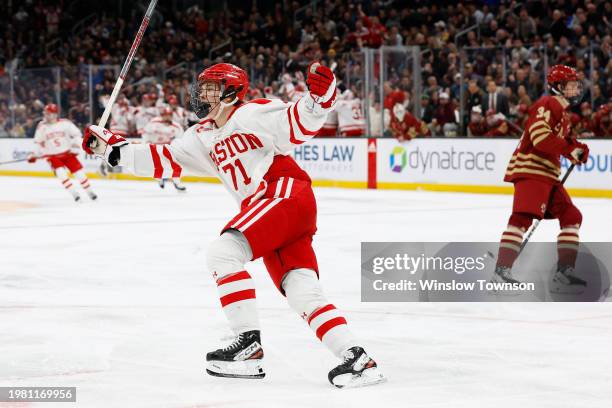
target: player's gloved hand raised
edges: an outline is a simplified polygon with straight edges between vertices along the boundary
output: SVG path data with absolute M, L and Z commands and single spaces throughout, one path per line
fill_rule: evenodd
M 37 158 L 34 154 L 30 154 L 27 159 L 27 162 L 30 163 L 35 163 L 37 159 Z
M 119 163 L 120 157 L 120 147 L 129 144 L 126 140 L 108 130 L 96 125 L 91 125 L 86 129 L 82 145 L 84 151 L 88 154 L 99 156 L 105 160 L 109 165 L 114 167 Z
M 336 97 L 336 79 L 331 69 L 322 65 L 317 61 L 310 63 L 308 70 L 308 75 L 306 81 L 311 95 L 315 102 L 320 104 L 326 108 L 332 105 Z
M 587 162 L 589 155 L 589 149 L 587 145 L 583 143 L 573 140 L 570 145 L 567 154 L 564 156 L 567 158 L 574 164 L 583 164 Z

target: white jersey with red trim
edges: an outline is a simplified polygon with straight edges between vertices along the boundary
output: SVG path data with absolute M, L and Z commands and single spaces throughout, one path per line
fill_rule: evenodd
M 65 153 L 69 151 L 78 152 L 80 148 L 82 135 L 81 132 L 74 123 L 67 119 L 60 119 L 52 123 L 43 121 L 38 124 L 34 137 L 34 141 L 37 146 L 36 156 L 51 156 Z
M 123 137 L 127 137 L 133 128 L 134 124 L 134 114 L 135 108 L 126 105 L 122 106 L 118 104 L 114 104 L 111 110 L 111 115 L 110 130 L 114 133 L 119 135 Z
M 356 98 L 349 100 L 339 100 L 337 103 L 336 109 L 338 117 L 338 127 L 340 134 L 347 134 L 351 136 L 358 136 L 366 134 L 366 121 L 363 112 L 360 98 Z
M 183 133 L 182 127 L 177 123 L 173 121 L 165 121 L 160 117 L 156 117 L 147 124 L 143 130 L 142 139 L 142 143 L 163 144 L 169 144 L 175 139 L 181 137 Z
M 180 106 L 173 106 L 169 104 L 165 103 L 162 106 L 162 108 L 167 108 L 171 109 L 173 113 L 172 120 L 174 122 L 181 126 L 183 130 L 187 127 L 189 119 L 189 111 Z M 159 115 L 162 109 L 160 109 L 157 115 Z
M 143 132 L 146 125 L 154 118 L 158 116 L 160 112 L 160 108 L 156 106 L 144 107 L 146 106 L 140 106 L 135 109 L 134 114 L 134 118 L 138 135 L 141 136 Z
M 289 156 L 293 148 L 315 136 L 325 121 L 327 114 L 333 107 L 324 108 L 308 94 L 295 103 L 288 104 L 278 100 L 260 99 L 245 103 L 234 110 L 227 122 L 222 128 L 217 128 L 213 120 L 207 119 L 189 128 L 181 138 L 175 140 L 169 145 L 131 144 L 121 147 L 121 157 L 120 164 L 136 175 L 158 178 L 180 177 L 184 172 L 199 176 L 216 175 L 236 200 L 241 203 L 248 198 L 249 202 L 262 196 L 268 186 L 264 178 L 277 155 Z M 295 177 L 291 174 L 282 174 L 287 177 Z

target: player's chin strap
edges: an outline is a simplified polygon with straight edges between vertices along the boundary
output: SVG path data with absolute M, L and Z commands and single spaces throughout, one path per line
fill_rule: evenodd
M 232 87 L 226 88 L 224 83 L 221 83 L 221 94 L 220 99 L 218 104 L 220 107 L 215 115 L 212 119 L 215 121 L 217 120 L 221 113 L 225 108 L 235 105 L 239 100 L 237 94 L 241 91 L 243 87 L 236 88 Z M 229 98 L 233 97 L 230 102 L 224 102 L 224 100 Z
M 572 97 L 567 97 L 561 89 L 557 89 L 557 87 L 553 86 L 550 87 L 550 88 L 553 94 L 556 96 L 563 98 L 566 102 L 572 106 L 574 106 L 578 104 L 582 99 L 582 92 L 579 93 L 579 95 Z

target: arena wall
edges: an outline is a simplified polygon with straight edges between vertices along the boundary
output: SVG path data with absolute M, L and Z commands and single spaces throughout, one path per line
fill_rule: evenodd
M 393 139 L 381 139 L 331 138 L 327 139 L 316 139 L 295 149 L 293 155 L 296 160 L 312 177 L 315 185 L 336 187 L 393 189 L 510 194 L 513 186 L 502 181 L 507 163 L 517 143 L 517 139 L 467 139 L 439 138 L 421 139 L 400 143 Z M 589 145 L 591 154 L 587 164 L 576 169 L 568 180 L 567 185 L 574 196 L 587 197 L 612 197 L 612 140 L 590 140 Z M 0 139 L 0 162 L 23 159 L 33 150 L 33 139 Z M 51 177 L 52 173 L 44 159 L 32 164 L 25 162 L 3 165 L 0 169 L 0 175 Z M 83 162 L 90 178 L 100 178 L 98 172 L 99 160 L 83 156 Z M 184 181 L 219 182 L 213 177 L 199 177 L 187 175 Z M 112 179 L 145 179 L 118 172 L 110 175 Z M 562 159 L 562 171 L 568 169 L 569 161 Z

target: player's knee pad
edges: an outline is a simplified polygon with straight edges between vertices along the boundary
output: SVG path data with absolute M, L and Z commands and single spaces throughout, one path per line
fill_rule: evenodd
M 302 268 L 293 270 L 289 272 L 283 281 L 282 285 L 286 295 L 289 305 L 299 314 L 308 316 L 316 309 L 328 303 L 324 295 L 319 281 L 315 271 L 311 269 Z
M 68 179 L 69 177 L 67 169 L 64 167 L 59 167 L 54 170 L 55 172 L 56 177 L 63 181 L 64 180 Z
M 576 206 L 572 205 L 572 206 L 568 207 L 559 218 L 560 227 L 562 228 L 568 226 L 580 226 L 582 222 L 582 215 L 580 211 Z
M 523 213 L 515 213 L 513 212 L 507 224 L 525 231 L 531 226 L 534 217 L 532 215 Z
M 237 272 L 243 270 L 246 263 L 252 259 L 252 253 L 249 244 L 243 234 L 237 231 L 231 230 L 225 232 L 209 245 L 206 254 L 207 267 L 211 273 L 216 273 L 217 280 L 227 274 Z

